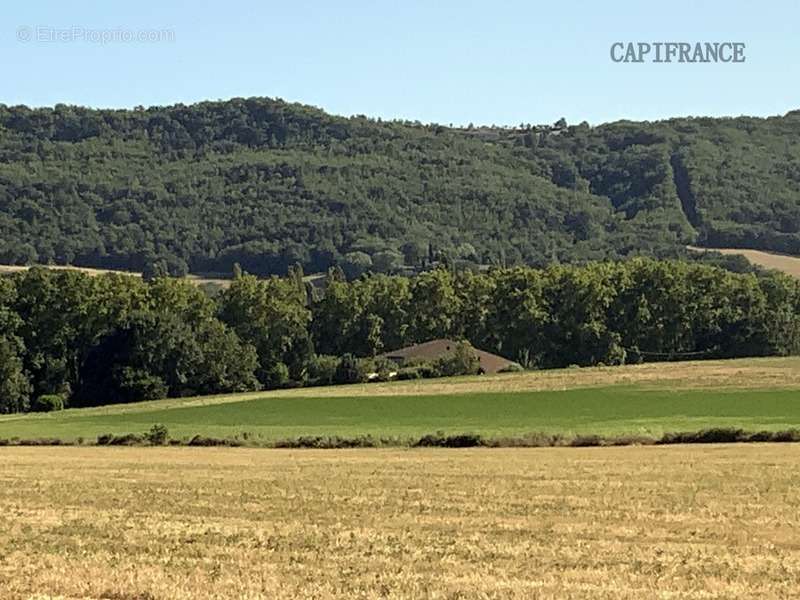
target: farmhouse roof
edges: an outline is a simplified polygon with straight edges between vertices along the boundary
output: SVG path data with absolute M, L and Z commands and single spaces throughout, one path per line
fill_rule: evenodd
M 410 359 L 435 360 L 454 351 L 459 342 L 447 339 L 436 339 L 381 354 L 381 356 L 401 363 Z M 481 368 L 484 373 L 495 373 L 514 363 L 503 357 L 477 349 L 473 350 L 480 363 Z

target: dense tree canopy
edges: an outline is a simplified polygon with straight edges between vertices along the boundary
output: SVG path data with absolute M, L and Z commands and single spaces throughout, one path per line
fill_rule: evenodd
M 52 405 L 84 406 L 159 398 L 363 380 L 366 360 L 378 374 L 390 371 L 380 353 L 439 337 L 466 341 L 531 368 L 540 368 L 681 359 L 793 354 L 800 352 L 800 282 L 779 273 L 739 273 L 696 263 L 638 258 L 627 261 L 568 266 L 498 268 L 479 273 L 438 268 L 413 277 L 372 274 L 347 282 L 340 269 L 331 268 L 322 290 L 305 285 L 299 268 L 286 277 L 261 279 L 240 272 L 229 288 L 212 299 L 185 280 L 160 277 L 150 280 L 124 275 L 91 276 L 75 271 L 58 271 L 39 268 L 0 277 L 0 412 L 18 412 Z M 468 350 L 434 366 L 440 375 L 473 368 Z
M 0 264 L 52 263 L 120 268 L 148 273 L 229 272 L 237 261 L 251 274 L 282 274 L 298 262 L 308 273 L 339 265 L 350 278 L 368 271 L 392 273 L 424 270 L 435 264 L 504 266 L 613 259 L 629 255 L 678 256 L 688 242 L 744 246 L 800 253 L 800 112 L 769 119 L 677 119 L 653 123 L 618 122 L 597 127 L 571 126 L 461 129 L 411 123 L 335 117 L 310 107 L 269 99 L 255 98 L 131 110 L 96 110 L 64 105 L 40 109 L 0 106 Z

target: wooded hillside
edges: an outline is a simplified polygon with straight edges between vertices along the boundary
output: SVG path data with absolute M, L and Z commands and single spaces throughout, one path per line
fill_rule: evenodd
M 96 110 L 60 105 L 50 109 L 0 106 L 0 262 L 9 264 L 52 263 L 158 272 L 230 272 L 236 261 L 252 274 L 282 273 L 298 262 L 308 271 L 323 271 L 337 263 L 349 274 L 418 270 L 435 263 L 509 265 L 612 259 L 639 254 L 658 256 L 682 256 L 684 244 L 736 245 L 800 254 L 800 111 L 769 119 L 677 119 L 654 123 L 619 122 L 592 128 L 587 125 L 521 126 L 513 129 L 448 127 L 331 116 L 317 109 L 270 99 L 256 98 L 129 110 Z

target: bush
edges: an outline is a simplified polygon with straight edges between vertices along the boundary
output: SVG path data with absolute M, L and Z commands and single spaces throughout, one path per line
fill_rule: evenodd
M 266 386 L 269 388 L 279 388 L 284 387 L 289 383 L 290 377 L 289 367 L 283 362 L 278 362 L 268 369 L 266 377 Z
M 237 447 L 242 445 L 242 442 L 234 439 L 206 437 L 198 434 L 191 438 L 191 439 L 188 443 L 189 446 L 200 446 L 213 447 L 218 446 Z
M 59 411 L 64 409 L 66 403 L 64 394 L 48 394 L 37 397 L 33 402 L 30 409 L 34 412 L 46 412 Z
M 436 447 L 461 448 L 482 446 L 487 445 L 479 434 L 468 434 L 445 435 L 442 431 L 435 434 L 428 434 L 420 438 L 414 445 L 416 447 Z
M 437 365 L 423 359 L 412 359 L 404 363 L 403 368 L 405 370 L 416 370 L 420 377 L 426 379 L 440 377 L 443 375 L 439 372 Z M 418 378 L 413 376 L 412 376 L 408 378 Z
M 165 445 L 169 439 L 169 435 L 167 427 L 162 424 L 154 424 L 144 437 L 151 445 Z
M 714 443 L 730 443 L 748 441 L 748 436 L 742 429 L 734 428 L 712 428 L 693 432 L 683 432 L 665 433 L 657 443 L 660 444 L 691 444 Z
M 351 437 L 329 436 L 303 436 L 295 438 L 291 438 L 277 441 L 274 445 L 275 448 L 290 449 L 294 448 L 313 449 L 334 449 L 357 448 L 371 448 L 379 446 L 379 442 L 369 435 Z
M 524 372 L 525 370 L 520 364 L 516 363 L 511 363 L 497 372 L 502 373 L 511 373 Z
M 118 435 L 107 433 L 109 434 L 102 434 L 97 437 L 97 445 L 120 445 L 129 446 L 142 444 L 145 440 L 144 436 L 132 433 Z
M 115 372 L 115 378 L 119 392 L 121 401 L 126 402 L 133 402 L 155 400 L 167 397 L 169 390 L 163 379 L 159 376 L 148 372 L 144 370 L 130 367 L 123 367 Z
M 348 384 L 365 382 L 366 378 L 363 368 L 356 357 L 351 354 L 345 354 L 340 359 L 334 374 L 334 383 L 339 384 Z
M 578 435 L 570 441 L 570 446 L 575 447 L 593 447 L 603 445 L 603 438 L 598 435 Z
M 461 342 L 456 345 L 452 353 L 441 357 L 434 362 L 434 367 L 440 376 L 473 375 L 480 373 L 480 363 L 473 347 L 468 342 Z
M 33 439 L 24 439 L 18 440 L 17 445 L 22 446 L 52 446 L 69 445 L 62 440 L 58 438 L 35 438 Z
M 397 375 L 398 367 L 397 363 L 385 357 L 376 357 L 361 361 L 361 367 L 364 372 L 370 374 L 370 380 L 375 382 L 388 381 Z
M 338 363 L 339 365 L 339 357 L 326 355 L 316 355 L 311 360 L 308 367 L 308 375 L 310 383 L 314 385 L 333 385 Z
M 401 380 L 412 380 L 424 378 L 421 367 L 414 367 L 405 367 L 398 369 L 396 379 Z
M 778 442 L 800 442 L 800 430 L 796 429 L 790 429 L 788 430 L 770 432 L 771 434 L 768 439 L 763 441 Z M 754 438 L 759 434 L 753 434 L 751 437 L 751 441 L 761 441 Z

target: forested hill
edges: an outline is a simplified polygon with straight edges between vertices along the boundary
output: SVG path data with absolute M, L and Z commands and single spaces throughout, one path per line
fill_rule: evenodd
M 315 108 L 268 99 L 254 98 L 129 110 L 96 110 L 62 105 L 43 109 L 0 106 L 0 264 L 54 263 L 136 270 L 169 269 L 170 273 L 230 271 L 236 262 L 252 273 L 284 272 L 296 262 L 315 272 L 340 263 L 351 275 L 366 270 L 389 272 L 439 263 L 513 265 L 616 258 L 636 254 L 675 256 L 685 245 L 740 246 L 800 254 L 800 111 L 773 118 L 689 118 L 650 123 L 619 122 L 592 128 L 587 125 L 521 126 L 513 129 L 448 127 L 331 116 Z

